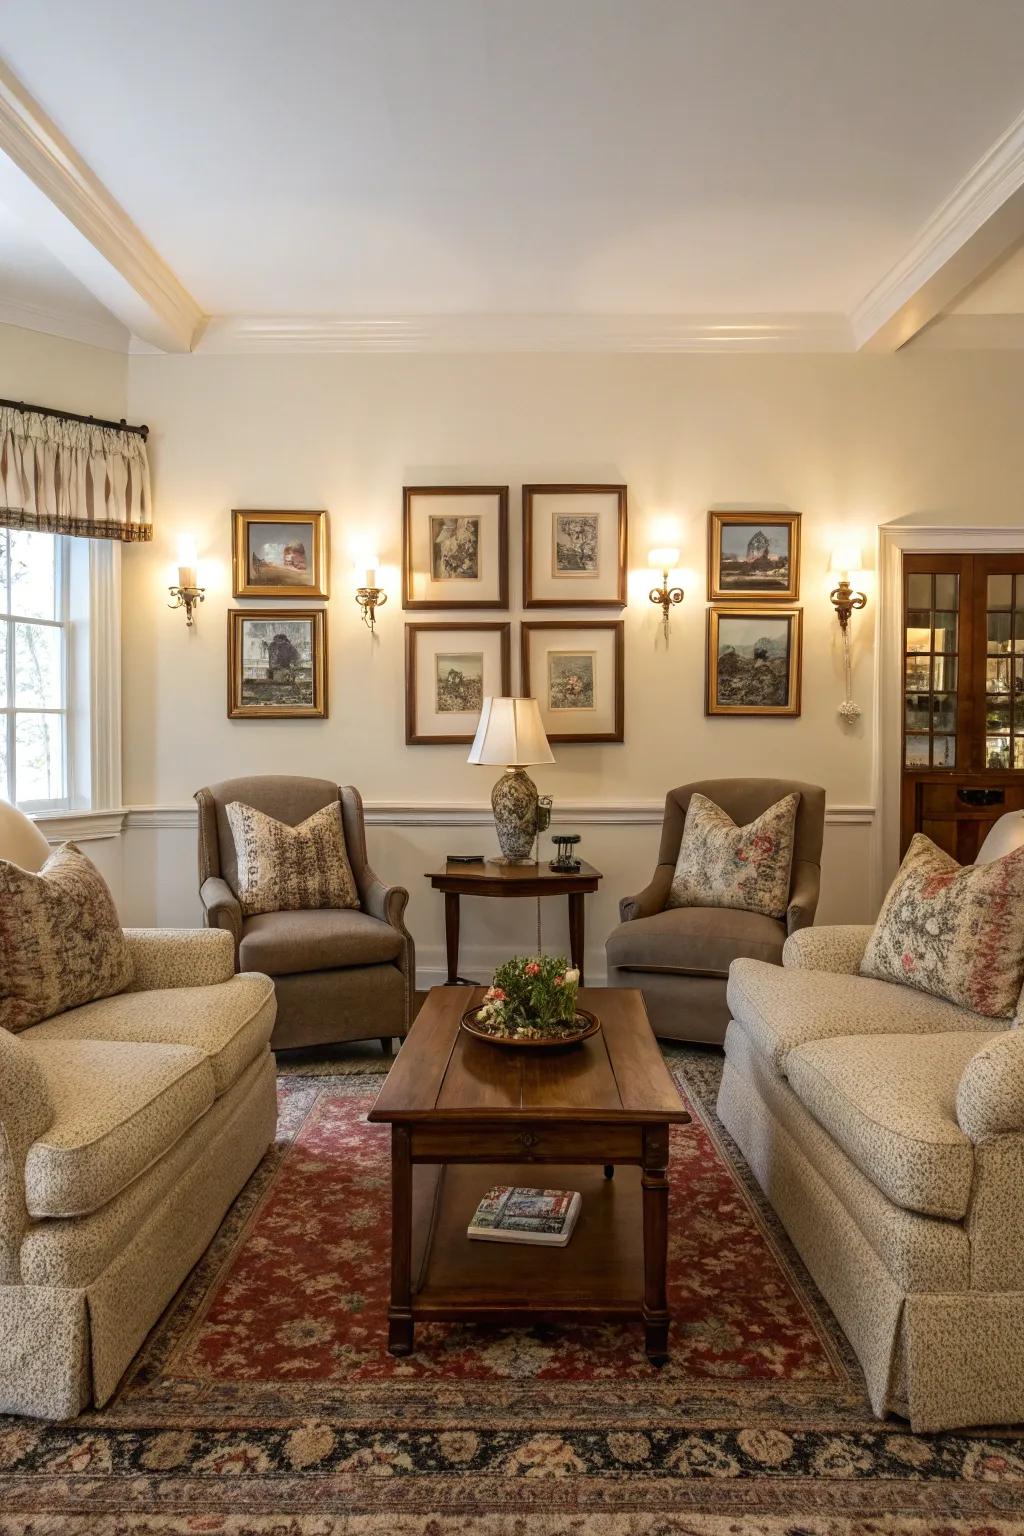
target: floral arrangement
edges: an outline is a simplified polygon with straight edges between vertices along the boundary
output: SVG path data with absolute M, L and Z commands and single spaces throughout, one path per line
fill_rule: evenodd
M 580 971 L 569 966 L 565 957 L 535 957 L 514 957 L 497 969 L 476 1017 L 477 1027 L 497 1036 L 541 1040 L 571 1036 L 580 1032 L 576 1013 Z

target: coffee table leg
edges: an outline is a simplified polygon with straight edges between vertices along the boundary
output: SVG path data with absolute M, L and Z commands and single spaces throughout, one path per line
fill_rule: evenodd
M 653 1364 L 665 1364 L 668 1359 L 668 1333 L 670 1318 L 667 1301 L 668 1176 L 668 1127 L 656 1127 L 645 1131 L 642 1188 L 644 1255 L 644 1287 L 643 1314 L 646 1352 Z
M 395 1355 L 408 1355 L 413 1349 L 414 1326 L 411 1312 L 411 1235 L 412 1213 L 412 1166 L 410 1156 L 410 1134 L 407 1127 L 395 1123 L 392 1127 L 392 1212 L 391 1295 L 388 1315 L 389 1323 L 388 1350 Z
M 458 981 L 458 967 L 460 924 L 460 898 L 458 894 L 445 892 L 445 926 L 447 969 L 447 985 L 456 985 Z
M 579 985 L 584 985 L 585 913 L 583 892 L 569 892 L 568 897 L 570 946 L 571 963 L 580 972 Z

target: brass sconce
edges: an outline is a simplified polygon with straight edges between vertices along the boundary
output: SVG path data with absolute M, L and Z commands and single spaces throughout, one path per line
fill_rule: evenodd
M 375 611 L 387 603 L 387 595 L 378 584 L 378 560 L 376 554 L 368 557 L 368 564 L 365 574 L 364 584 L 358 587 L 355 594 L 357 603 L 360 607 L 362 620 L 373 633 L 375 627 Z
M 205 600 L 205 588 L 198 585 L 195 547 L 191 540 L 183 539 L 179 549 L 178 582 L 176 586 L 172 585 L 168 588 L 172 601 L 167 605 L 171 610 L 185 607 L 187 627 L 193 627 L 193 609 Z
M 865 593 L 852 589 L 849 575 L 862 569 L 862 556 L 859 548 L 850 546 L 834 549 L 830 561 L 830 570 L 839 577 L 837 584 L 830 594 L 830 600 L 834 607 L 842 634 L 844 661 L 845 698 L 837 711 L 845 722 L 851 723 L 861 715 L 861 708 L 852 699 L 850 620 L 852 612 L 861 610 L 866 606 L 867 598 Z
M 682 602 L 684 595 L 682 587 L 669 587 L 669 573 L 678 563 L 680 552 L 677 548 L 659 548 L 649 551 L 648 560 L 651 569 L 662 570 L 662 583 L 660 587 L 653 587 L 649 593 L 649 601 L 662 607 L 664 632 L 667 640 L 669 632 L 670 611 L 672 607 Z

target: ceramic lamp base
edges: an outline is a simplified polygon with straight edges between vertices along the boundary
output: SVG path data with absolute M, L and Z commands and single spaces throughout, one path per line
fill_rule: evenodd
M 499 845 L 503 861 L 510 864 L 533 864 L 532 852 L 537 829 L 538 792 L 534 783 L 522 768 L 509 768 L 496 783 L 492 792 L 491 801 Z

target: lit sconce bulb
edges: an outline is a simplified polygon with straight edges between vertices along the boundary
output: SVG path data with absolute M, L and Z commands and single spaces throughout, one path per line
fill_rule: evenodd
M 377 553 L 367 553 L 356 563 L 356 577 L 357 581 L 356 600 L 360 608 L 363 621 L 372 632 L 375 630 L 375 611 L 387 602 L 387 596 L 379 584 L 380 561 Z

